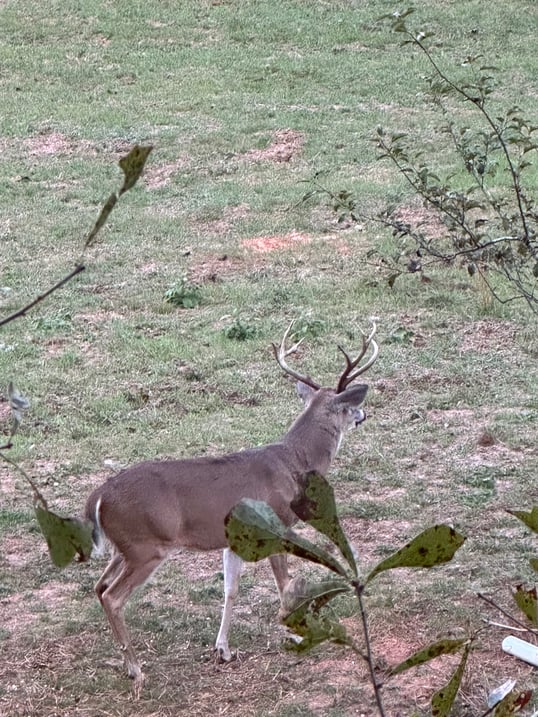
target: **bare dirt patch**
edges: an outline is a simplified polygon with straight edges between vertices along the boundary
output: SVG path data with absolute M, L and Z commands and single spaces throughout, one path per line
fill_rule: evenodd
M 486 319 L 467 323 L 461 331 L 461 352 L 472 351 L 483 353 L 502 350 L 505 351 L 513 351 L 515 346 L 515 342 L 517 330 L 515 325 L 511 322 L 492 319 Z
M 262 149 L 252 149 L 242 155 L 242 159 L 254 162 L 269 162 L 278 163 L 289 162 L 301 153 L 304 142 L 304 134 L 291 129 L 282 129 L 275 131 L 268 146 Z
M 455 462 L 462 462 L 468 467 L 486 466 L 493 467 L 511 467 L 522 464 L 536 456 L 537 450 L 530 448 L 513 448 L 502 443 L 487 427 L 497 413 L 504 413 L 492 407 L 485 407 L 480 411 L 465 408 L 457 409 L 432 409 L 426 412 L 426 420 L 433 425 L 440 425 L 452 435 L 452 449 L 456 450 L 466 445 L 471 450 L 461 457 L 455 456 Z
M 246 258 L 225 254 L 218 255 L 210 254 L 200 256 L 190 264 L 187 270 L 187 278 L 190 283 L 197 285 L 208 283 L 216 283 L 244 276 L 251 276 L 257 272 L 267 272 L 267 267 L 266 262 L 262 257 L 250 256 Z
M 266 253 L 281 249 L 289 249 L 301 244 L 308 244 L 313 241 L 313 237 L 307 234 L 299 232 L 290 232 L 289 234 L 276 236 L 263 236 L 246 239 L 242 241 L 242 246 L 261 253 Z
M 6 564 L 9 569 L 18 569 L 26 567 L 33 556 L 32 552 L 34 547 L 29 539 L 20 537 L 14 535 L 3 538 L 2 545 L 2 556 L 1 561 Z
M 178 159 L 174 162 L 158 165 L 152 164 L 150 161 L 144 172 L 144 178 L 146 186 L 150 189 L 159 189 L 170 184 L 177 173 L 188 166 L 188 158 L 184 157 Z
M 245 203 L 228 206 L 223 209 L 220 217 L 212 219 L 207 219 L 200 217 L 196 219 L 196 228 L 201 231 L 219 236 L 223 236 L 232 230 L 238 222 L 248 217 L 250 213 L 250 209 L 249 205 Z
M 95 157 L 101 154 L 105 154 L 115 159 L 127 154 L 133 147 L 134 143 L 120 138 L 105 142 L 97 142 L 70 136 L 54 130 L 44 129 L 42 131 L 22 139 L 17 138 L 3 141 L 6 151 L 24 151 L 32 157 L 44 159 L 52 157 L 74 156 Z M 59 188 L 70 186 L 64 183 L 58 182 L 51 186 Z
M 86 153 L 95 151 L 90 142 L 85 140 L 76 140 L 65 135 L 59 132 L 48 131 L 24 139 L 22 143 L 24 148 L 33 156 L 40 157 L 55 155 L 62 155 L 80 153 Z
M 0 429 L 6 429 L 6 434 L 8 426 L 11 422 L 12 412 L 11 414 L 11 409 L 7 401 L 3 402 L 0 402 Z
M 394 219 L 419 230 L 426 236 L 430 238 L 441 238 L 447 236 L 447 228 L 439 218 L 438 214 L 425 207 L 419 206 L 410 206 L 408 205 L 397 208 L 393 215 Z

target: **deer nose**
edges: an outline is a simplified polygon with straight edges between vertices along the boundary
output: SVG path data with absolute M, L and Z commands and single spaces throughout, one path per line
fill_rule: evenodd
M 356 427 L 360 424 L 365 420 L 366 420 L 366 412 L 361 409 L 357 409 L 355 412 L 355 420 L 354 422 Z

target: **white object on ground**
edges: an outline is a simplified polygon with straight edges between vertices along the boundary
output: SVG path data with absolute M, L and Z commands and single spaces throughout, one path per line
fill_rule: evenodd
M 502 648 L 505 652 L 514 656 L 528 663 L 538 667 L 538 647 L 528 642 L 513 636 L 507 636 L 502 643 Z
M 516 680 L 510 679 L 495 689 L 491 691 L 489 695 L 488 694 L 487 704 L 490 709 L 500 702 L 504 697 L 512 691 L 516 684 Z

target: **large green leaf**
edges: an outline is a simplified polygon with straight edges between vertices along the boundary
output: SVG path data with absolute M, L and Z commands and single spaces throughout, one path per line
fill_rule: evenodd
M 76 518 L 63 518 L 50 511 L 44 506 L 37 504 L 35 508 L 36 516 L 41 529 L 46 539 L 52 562 L 58 567 L 64 567 L 70 563 L 74 556 L 78 554 L 80 560 L 84 561 L 89 558 L 92 548 L 92 525 Z
M 295 578 L 285 592 L 284 596 L 283 609 L 288 613 L 281 616 L 281 621 L 291 630 L 302 637 L 301 641 L 289 640 L 285 647 L 298 652 L 304 652 L 327 640 L 343 644 L 351 643 L 343 626 L 336 620 L 323 616 L 319 616 L 319 610 L 334 597 L 349 590 L 349 585 L 341 580 L 329 580 L 316 583 L 309 583 L 303 578 Z
M 134 186 L 138 180 L 144 168 L 147 158 L 152 150 L 152 146 L 143 146 L 135 145 L 130 152 L 119 160 L 119 165 L 124 175 L 124 182 L 118 193 L 111 193 L 101 210 L 99 215 L 93 227 L 87 236 L 85 241 L 84 248 L 88 249 L 94 244 L 100 231 L 106 223 L 120 196 Z
M 244 499 L 235 506 L 225 519 L 225 531 L 228 543 L 232 550 L 246 561 L 257 561 L 278 553 L 289 553 L 310 561 L 324 566 L 342 576 L 347 577 L 346 570 L 331 554 L 295 533 L 292 529 L 284 525 L 270 506 L 263 502 L 250 499 Z
M 521 521 L 534 532 L 538 533 L 538 506 L 534 506 L 530 512 L 521 511 L 513 510 L 508 510 L 508 512 L 516 517 Z
M 293 640 L 289 640 L 286 644 L 287 649 L 299 652 L 305 652 L 322 643 L 328 641 L 338 644 L 348 645 L 353 643 L 347 634 L 345 627 L 336 620 L 325 617 L 321 617 L 308 611 L 301 620 L 301 622 L 294 625 L 294 632 L 300 635 L 302 639 L 297 642 Z
M 124 174 L 124 183 L 119 192 L 120 196 L 134 186 L 142 173 L 144 166 L 149 155 L 152 150 L 152 146 L 143 146 L 135 145 L 128 154 L 119 160 L 119 165 Z
M 408 658 L 390 669 L 390 675 L 396 675 L 406 670 L 419 665 L 425 663 L 442 655 L 451 654 L 463 648 L 468 642 L 468 638 L 456 639 L 444 638 L 414 653 Z
M 313 583 L 308 582 L 303 578 L 295 578 L 284 592 L 281 613 L 281 621 L 294 631 L 294 623 L 299 621 L 309 611 L 316 613 L 331 600 L 338 595 L 349 591 L 350 587 L 348 583 L 339 579 L 329 580 Z
M 462 680 L 470 649 L 470 643 L 468 643 L 464 651 L 460 662 L 448 683 L 434 694 L 431 701 L 432 713 L 432 717 L 447 717 L 451 710 Z
M 415 567 L 428 568 L 451 560 L 456 551 L 465 543 L 465 537 L 460 534 L 453 528 L 447 525 L 441 524 L 425 530 L 402 548 L 381 562 L 369 573 L 366 582 L 370 581 L 379 573 L 386 570 L 403 567 Z
M 516 586 L 513 592 L 513 596 L 516 603 L 533 625 L 538 626 L 538 600 L 536 588 L 526 589 L 520 584 Z
M 318 473 L 313 471 L 303 476 L 300 481 L 301 493 L 291 504 L 292 510 L 304 521 L 312 525 L 315 529 L 328 537 L 338 548 L 352 569 L 353 573 L 357 576 L 357 568 L 353 552 L 339 521 L 336 508 L 333 489 L 324 477 Z

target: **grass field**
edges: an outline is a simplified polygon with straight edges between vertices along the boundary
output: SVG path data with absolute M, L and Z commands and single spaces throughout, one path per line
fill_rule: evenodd
M 302 201 L 316 172 L 332 190 L 353 190 L 366 210 L 390 201 L 410 213 L 421 207 L 389 165 L 377 161 L 371 140 L 377 126 L 411 132 L 441 166 L 448 162 L 437 116 L 425 96 L 426 61 L 375 20 L 395 8 L 391 2 L 205 0 L 199 2 L 0 0 L 0 152 L 0 318 L 18 309 L 72 269 L 102 203 L 122 183 L 117 161 L 135 142 L 154 145 L 143 179 L 121 199 L 81 275 L 24 318 L 4 326 L 0 338 L 0 419 L 8 434 L 7 383 L 12 379 L 33 404 L 9 454 L 36 480 L 54 511 L 77 514 L 90 490 L 119 467 L 144 459 L 220 453 L 277 440 L 301 409 L 292 385 L 283 379 L 269 348 L 293 318 L 306 338 L 295 365 L 325 385 L 334 385 L 343 367 L 337 344 L 354 351 L 371 316 L 377 317 L 380 357 L 368 375 L 367 422 L 347 437 L 330 474 L 345 528 L 359 551 L 364 570 L 431 524 L 450 521 L 469 538 L 452 563 L 431 571 L 386 573 L 367 593 L 373 648 L 381 664 L 393 665 L 429 641 L 507 619 L 476 597 L 481 591 L 512 613 L 511 586 L 535 581 L 527 559 L 536 554 L 536 540 L 505 509 L 529 509 L 538 499 L 537 319 L 523 304 L 493 304 L 481 285 L 453 266 L 430 270 L 428 283 L 406 273 L 390 289 L 384 268 L 372 259 L 373 248 L 398 253 L 397 241 L 377 226 L 341 224 L 322 196 Z M 179 554 L 130 602 L 126 615 L 149 680 L 141 700 L 135 704 L 93 587 L 103 565 L 97 561 L 55 570 L 37 528 L 27 485 L 8 465 L 0 461 L 0 714 L 9 717 L 199 715 L 298 717 L 376 715 L 366 667 L 341 647 L 327 646 L 301 657 L 285 651 L 271 575 L 263 562 L 247 569 L 230 639 L 239 659 L 216 666 L 211 655 L 223 596 L 219 554 Z M 537 10 L 531 1 L 424 0 L 412 23 L 434 30 L 439 41 L 435 57 L 458 78 L 464 56 L 479 53 L 499 68 L 499 108 L 517 101 L 531 118 L 538 110 Z M 512 676 L 523 688 L 537 686 L 532 668 L 501 653 L 505 629 L 491 627 L 472 656 L 456 714 L 463 717 L 485 713 L 487 693 Z M 455 660 L 445 658 L 387 682 L 384 693 L 390 717 L 428 714 L 430 695 L 449 679 Z M 360 640 L 353 602 L 342 598 L 334 608 Z M 165 301 L 166 294 L 195 296 L 191 309 Z M 294 573 L 313 570 L 294 560 Z

